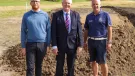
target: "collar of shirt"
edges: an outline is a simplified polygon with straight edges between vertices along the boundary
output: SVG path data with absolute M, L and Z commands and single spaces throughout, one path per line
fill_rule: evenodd
M 100 15 L 103 11 L 101 9 L 97 15 Z M 95 15 L 93 11 L 92 13 L 94 15 Z
M 38 9 L 37 11 L 35 11 L 32 9 L 33 12 L 38 12 L 42 10 Z
M 70 33 L 71 29 L 71 22 L 70 11 L 68 12 L 69 16 L 68 14 L 69 18 L 69 26 L 68 33 Z M 63 10 L 63 12 L 64 22 L 66 19 L 66 13 L 68 13 Z
M 63 9 L 63 14 L 66 15 L 66 13 L 68 13 L 70 16 L 70 11 L 68 12 L 65 12 Z

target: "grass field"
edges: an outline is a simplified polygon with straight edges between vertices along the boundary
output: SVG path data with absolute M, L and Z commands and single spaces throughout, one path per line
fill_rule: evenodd
M 26 3 L 27 1 L 29 3 L 30 0 L 0 0 L 0 6 L 24 6 Z M 51 5 L 56 4 L 62 3 L 60 2 L 53 2 L 49 1 L 41 0 L 42 3 L 41 4 Z M 73 0 L 73 2 L 85 2 L 87 0 Z
M 29 0 L 6 0 L 6 1 L 4 0 L 0 0 L 0 18 L 4 18 L 18 16 L 22 16 L 24 12 L 28 11 L 30 8 L 31 10 L 31 8 L 29 4 Z M 102 1 L 102 6 L 111 6 L 126 7 L 135 7 L 134 4 L 135 6 L 135 1 L 119 0 L 116 0 L 112 1 Z M 44 1 L 42 0 L 41 3 L 41 9 L 43 9 L 45 11 L 49 11 L 56 8 L 61 8 L 61 2 L 54 2 Z M 74 0 L 73 4 L 72 5 L 73 8 L 79 8 L 77 7 L 82 8 L 91 8 L 91 4 L 90 1 L 80 0 Z M 27 11 L 26 8 L 26 4 L 27 6 Z
M 31 0 L 0 0 L 0 18 L 4 18 L 18 16 L 22 16 L 24 12 L 28 11 L 28 10 L 32 8 L 30 7 L 29 2 Z M 102 6 L 111 6 L 126 7 L 130 7 L 134 8 L 133 7 L 135 8 L 135 1 L 133 0 L 117 0 L 109 1 L 111 0 L 107 1 L 109 0 L 105 1 L 102 1 Z M 41 9 L 43 9 L 45 11 L 49 11 L 56 8 L 61 8 L 61 2 L 53 2 L 41 0 Z M 82 8 L 91 8 L 91 4 L 90 1 L 82 0 L 73 0 L 72 8 L 79 8 L 77 7 Z M 27 9 L 26 7 L 27 5 Z

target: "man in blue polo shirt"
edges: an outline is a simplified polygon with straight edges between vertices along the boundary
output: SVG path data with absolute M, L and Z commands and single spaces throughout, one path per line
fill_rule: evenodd
M 88 48 L 90 56 L 90 62 L 92 62 L 92 66 L 93 74 L 94 76 L 98 76 L 98 64 L 102 65 L 101 66 L 102 76 L 108 76 L 108 67 L 106 61 L 106 56 L 107 50 L 108 52 L 111 48 L 112 44 L 112 26 L 109 14 L 105 12 L 100 9 L 100 0 L 92 0 L 92 4 L 93 12 L 87 15 L 84 27 L 85 27 L 84 38 L 84 47 L 85 49 L 87 44 L 86 43 L 88 37 Z

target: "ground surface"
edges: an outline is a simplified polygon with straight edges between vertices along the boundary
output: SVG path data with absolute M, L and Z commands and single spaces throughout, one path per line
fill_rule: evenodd
M 109 12 L 112 20 L 113 26 L 113 44 L 111 52 L 109 52 L 107 57 L 107 61 L 109 68 L 109 76 L 135 76 L 134 74 L 135 70 L 135 38 L 135 29 L 133 25 L 135 21 L 134 17 L 135 13 L 135 8 L 121 8 L 107 7 L 102 9 L 108 12 Z M 13 18 L 3 18 L 5 19 L 0 18 L 0 25 L 1 23 L 0 30 L 0 50 L 1 48 L 0 55 L 0 76 L 24 76 L 26 68 L 25 67 L 25 57 L 21 57 L 19 54 L 20 46 L 19 42 L 20 34 L 20 29 L 21 17 L 17 17 Z M 75 63 L 75 76 L 92 76 L 91 66 L 87 64 L 88 59 L 88 52 L 84 50 L 83 50 L 82 54 L 78 57 Z M 52 53 L 51 51 L 48 51 L 43 63 L 43 76 L 54 76 L 55 70 L 55 57 Z M 79 12 L 81 16 L 82 25 L 83 23 L 84 25 L 85 18 L 88 13 L 92 11 L 90 8 L 85 8 L 81 9 L 77 8 L 73 10 L 75 10 Z M 99 76 L 101 75 L 101 72 L 99 72 Z M 66 70 L 68 68 L 65 68 L 65 72 Z M 10 29 L 9 27 L 10 25 Z

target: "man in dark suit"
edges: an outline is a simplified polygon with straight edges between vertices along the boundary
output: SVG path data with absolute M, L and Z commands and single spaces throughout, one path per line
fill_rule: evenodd
M 56 72 L 55 76 L 63 76 L 63 69 L 65 57 L 65 53 L 67 56 L 67 62 L 68 72 L 67 76 L 74 76 L 74 65 L 76 54 L 77 52 L 77 54 L 82 50 L 83 44 L 83 40 L 82 29 L 80 21 L 80 16 L 77 12 L 70 10 L 71 5 L 72 1 L 73 0 L 63 0 L 62 3 L 63 9 L 53 14 L 51 30 L 52 40 L 52 45 L 53 50 L 52 50 L 53 52 L 56 56 L 56 62 L 57 60 L 56 68 Z

